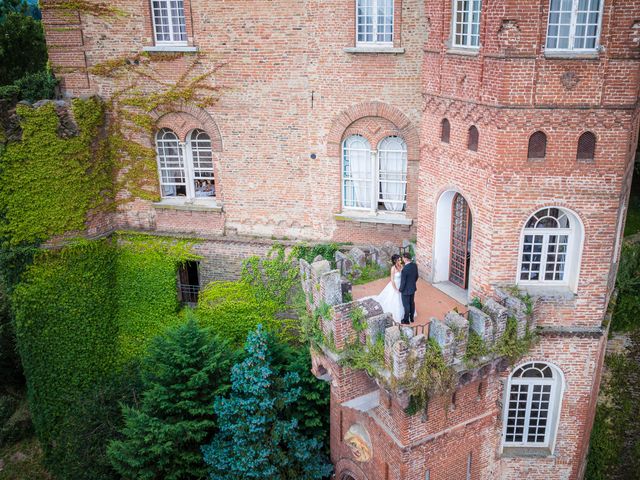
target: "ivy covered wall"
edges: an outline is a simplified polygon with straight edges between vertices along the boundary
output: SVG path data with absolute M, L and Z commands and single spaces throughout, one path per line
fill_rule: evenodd
M 112 197 L 112 168 L 105 136 L 100 134 L 104 124 L 104 104 L 96 98 L 74 100 L 71 109 L 73 118 L 69 118 L 66 106 L 57 109 L 55 102 L 48 102 L 36 108 L 19 104 L 16 111 L 20 131 L 11 133 L 22 136 L 19 140 L 9 138 L 0 159 L 0 235 L 11 245 L 40 243 L 56 235 L 84 230 L 88 214 L 109 204 L 108 200 Z

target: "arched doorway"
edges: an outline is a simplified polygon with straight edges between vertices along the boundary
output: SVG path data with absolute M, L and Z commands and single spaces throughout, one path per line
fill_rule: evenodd
M 452 208 L 451 235 L 449 275 L 449 281 L 455 285 L 465 290 L 468 288 L 471 246 L 472 220 L 468 204 L 464 197 L 457 192 L 453 197 Z
M 440 286 L 448 293 L 453 294 L 466 302 L 468 300 L 466 292 L 469 288 L 471 260 L 472 231 L 473 221 L 469 205 L 463 195 L 455 191 L 451 190 L 441 194 L 436 207 L 436 226 L 433 263 L 434 267 L 433 278 L 433 283 Z
M 349 473 L 344 473 L 340 478 L 340 480 L 356 480 L 354 476 L 353 476 Z

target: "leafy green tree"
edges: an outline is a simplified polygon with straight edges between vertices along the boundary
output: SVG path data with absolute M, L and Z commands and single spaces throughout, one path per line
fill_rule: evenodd
M 331 473 L 332 467 L 326 461 L 321 450 L 321 443 L 315 439 L 307 437 L 300 432 L 298 420 L 292 415 L 291 408 L 300 398 L 299 376 L 294 372 L 285 373 L 275 367 L 269 347 L 269 339 L 262 327 L 258 326 L 257 330 L 249 334 L 245 346 L 246 358 L 232 368 L 232 393 L 228 398 L 218 397 L 214 403 L 214 410 L 218 418 L 219 430 L 210 444 L 202 448 L 205 462 L 210 466 L 210 480 L 263 479 L 267 478 L 286 480 L 292 479 L 309 480 L 321 479 Z
M 199 447 L 209 440 L 215 426 L 215 420 L 211 406 L 215 397 L 224 393 L 228 388 L 228 373 L 233 360 L 227 344 L 198 327 L 192 319 L 154 340 L 142 364 L 141 380 L 143 393 L 140 405 L 135 407 L 123 407 L 125 425 L 122 431 L 123 439 L 110 442 L 107 452 L 114 468 L 126 479 L 147 480 L 157 479 L 170 480 L 199 479 L 207 477 Z
M 31 17 L 21 13 L 9 12 L 0 24 L 0 85 L 9 85 L 27 74 L 45 70 L 47 61 L 47 53 L 43 30 L 40 22 Z

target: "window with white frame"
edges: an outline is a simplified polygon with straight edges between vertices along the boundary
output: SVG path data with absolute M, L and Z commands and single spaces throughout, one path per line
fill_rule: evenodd
M 527 222 L 523 231 L 518 278 L 518 283 L 565 285 L 574 283 L 578 260 L 578 256 L 581 240 L 581 232 L 579 223 L 574 215 L 569 212 L 559 208 L 544 208 L 535 213 Z
M 356 0 L 356 41 L 357 45 L 374 45 L 393 46 L 394 24 L 394 0 Z
M 478 48 L 480 45 L 479 39 L 480 35 L 480 20 L 482 0 L 453 0 L 453 26 L 452 47 L 463 47 Z
M 187 45 L 186 24 L 184 6 L 183 0 L 151 0 L 154 35 L 156 44 Z
M 406 144 L 401 138 L 393 136 L 384 138 L 378 145 L 377 151 L 371 149 L 370 143 L 363 137 L 358 135 L 351 135 L 343 141 L 343 207 L 347 209 L 357 209 L 374 211 L 379 210 L 394 212 L 403 212 L 406 206 L 407 166 L 407 149 Z
M 216 195 L 211 140 L 207 133 L 199 129 L 194 130 L 188 135 L 186 143 L 181 143 L 177 135 L 169 129 L 163 128 L 156 134 L 156 147 L 162 198 L 180 198 L 191 200 L 198 198 L 207 199 L 214 199 Z
M 599 40 L 604 0 L 550 0 L 547 36 L 546 43 L 546 50 L 587 51 L 596 50 L 599 46 Z
M 550 364 L 541 362 L 532 362 L 523 365 L 516 369 L 510 377 L 506 394 L 504 413 L 503 442 L 504 447 L 545 447 L 552 448 L 557 428 L 563 385 L 562 375 L 557 368 Z

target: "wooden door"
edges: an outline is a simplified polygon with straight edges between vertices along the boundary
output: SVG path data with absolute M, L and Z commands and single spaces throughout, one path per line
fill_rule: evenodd
M 468 204 L 462 195 L 456 193 L 453 200 L 452 209 L 451 242 L 449 278 L 450 282 L 464 289 L 468 288 L 468 276 L 470 237 L 471 220 Z

